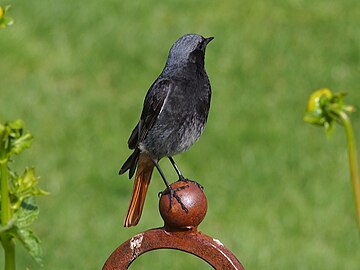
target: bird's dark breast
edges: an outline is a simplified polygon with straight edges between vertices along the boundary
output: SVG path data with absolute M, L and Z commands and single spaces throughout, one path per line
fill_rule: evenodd
M 158 117 L 158 118 L 140 146 L 144 150 L 159 158 L 166 156 L 172 156 L 187 150 L 199 138 L 203 131 L 206 123 L 210 104 L 210 86 L 207 77 L 200 80 L 181 80 L 176 83 L 176 86 L 172 92 L 170 92 Z

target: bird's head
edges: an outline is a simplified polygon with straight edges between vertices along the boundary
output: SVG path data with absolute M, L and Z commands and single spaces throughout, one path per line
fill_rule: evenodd
M 213 37 L 205 38 L 203 36 L 196 34 L 186 34 L 178 39 L 172 46 L 169 53 L 167 61 L 166 66 L 178 66 L 189 63 L 193 63 L 198 64 L 204 66 L 204 60 L 205 50 L 209 42 L 214 39 Z

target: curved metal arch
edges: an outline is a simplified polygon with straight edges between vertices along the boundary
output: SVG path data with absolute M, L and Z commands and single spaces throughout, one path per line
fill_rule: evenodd
M 161 228 L 151 229 L 138 234 L 129 239 L 122 244 L 112 253 L 103 266 L 102 270 L 123 270 L 128 269 L 132 262 L 138 258 L 141 255 L 149 251 L 160 249 L 175 249 L 192 254 L 202 259 L 212 266 L 215 270 L 244 270 L 244 268 L 239 261 L 230 250 L 229 250 L 218 240 L 200 232 L 198 232 L 196 227 L 188 230 L 176 231 L 168 231 L 163 227 Z

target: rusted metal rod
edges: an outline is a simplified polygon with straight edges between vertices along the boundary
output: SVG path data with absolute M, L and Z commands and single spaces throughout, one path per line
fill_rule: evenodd
M 164 221 L 164 227 L 152 229 L 140 233 L 129 239 L 118 247 L 110 256 L 107 260 L 102 269 L 105 270 L 123 270 L 128 269 L 132 262 L 141 255 L 149 251 L 160 249 L 175 249 L 192 254 L 202 259 L 211 265 L 215 269 L 220 270 L 244 270 L 242 265 L 232 252 L 225 247 L 220 241 L 205 234 L 198 232 L 197 227 L 205 217 L 207 209 L 207 200 L 202 190 L 196 183 L 185 181 L 178 181 L 171 185 L 176 191 L 181 200 L 188 210 L 186 213 L 174 197 L 171 208 L 170 205 L 169 196 L 163 194 L 160 200 L 159 206 L 161 215 Z

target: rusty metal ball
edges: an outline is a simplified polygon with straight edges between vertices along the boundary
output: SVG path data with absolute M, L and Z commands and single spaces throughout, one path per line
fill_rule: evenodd
M 201 223 L 205 216 L 207 211 L 207 200 L 205 195 L 202 189 L 199 185 L 194 182 L 190 181 L 178 181 L 170 185 L 172 189 L 176 191 L 176 194 L 180 197 L 181 201 L 188 211 L 185 211 L 175 197 L 172 198 L 172 205 L 170 208 L 170 195 L 168 192 L 164 191 L 161 196 L 159 203 L 159 207 L 160 213 L 163 219 L 165 224 L 165 228 L 172 229 L 188 229 L 195 228 Z

